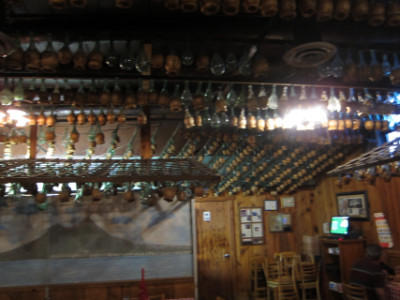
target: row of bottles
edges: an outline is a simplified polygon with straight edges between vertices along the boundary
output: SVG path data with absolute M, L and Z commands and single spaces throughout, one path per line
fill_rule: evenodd
M 367 57 L 364 51 L 359 50 L 356 54 L 356 58 L 354 58 L 354 53 L 349 50 L 342 60 L 343 55 L 340 54 L 340 51 L 337 51 L 334 57 L 329 61 L 323 64 L 318 67 L 318 74 L 323 78 L 331 76 L 342 79 L 345 83 L 364 82 L 379 82 L 387 78 L 389 79 L 392 85 L 396 85 L 400 84 L 400 66 L 398 53 L 377 53 L 375 50 L 371 49 Z
M 353 1 L 349 0 L 323 0 L 319 1 L 315 0 L 234 0 L 206 0 L 202 1 L 192 0 L 164 0 L 164 6 L 170 10 L 182 10 L 183 12 L 190 13 L 198 11 L 205 15 L 214 15 L 221 12 L 226 15 L 233 16 L 241 12 L 249 14 L 260 14 L 265 17 L 272 17 L 278 15 L 282 20 L 289 21 L 299 16 L 306 18 L 315 18 L 317 22 L 324 22 L 332 20 L 343 21 L 350 18 L 355 22 L 366 21 L 371 26 L 378 26 L 385 24 L 392 27 L 396 27 L 400 25 L 400 20 L 399 16 L 400 10 L 400 4 L 397 0 L 389 1 L 382 1 L 360 0 Z
M 116 78 L 112 81 L 105 79 L 101 81 L 89 80 L 79 80 L 78 86 L 71 87 L 72 79 L 57 80 L 35 79 L 25 80 L 18 78 L 11 80 L 6 77 L 0 95 L 0 104 L 5 105 L 17 105 L 25 103 L 46 105 L 44 104 L 87 105 L 118 106 L 123 105 L 129 108 L 134 108 L 149 105 L 158 105 L 162 107 L 168 107 L 173 111 L 180 111 L 187 107 L 200 111 L 208 107 L 214 107 L 219 112 L 227 111 L 228 107 L 246 107 L 251 111 L 270 109 L 285 111 L 289 109 L 311 107 L 317 104 L 323 105 L 330 111 L 339 111 L 350 105 L 358 105 L 370 107 L 376 104 L 384 104 L 395 105 L 399 103 L 397 90 L 370 90 L 366 88 L 341 88 L 308 86 L 252 84 L 217 83 L 205 82 L 192 83 L 188 81 L 176 82 L 164 80 L 160 82 L 153 80 L 126 80 L 122 81 Z
M 225 74 L 260 77 L 268 76 L 269 65 L 265 57 L 253 47 L 245 47 L 239 57 L 233 48 L 226 51 L 221 51 L 221 47 L 213 46 L 212 52 L 192 44 L 188 40 L 181 50 L 178 42 L 176 47 L 169 46 L 167 51 L 163 45 L 143 44 L 139 41 L 113 41 L 82 41 L 71 43 L 67 37 L 63 43 L 53 41 L 52 35 L 48 35 L 46 45 L 36 43 L 33 34 L 31 32 L 29 45 L 25 48 L 17 36 L 15 49 L 0 61 L 0 66 L 3 70 L 36 72 L 41 71 L 53 73 L 58 70 L 71 68 L 78 71 L 93 70 L 97 71 L 105 68 L 115 71 L 119 70 L 148 75 L 151 70 L 163 70 L 166 75 L 178 75 L 182 69 L 218 76 Z

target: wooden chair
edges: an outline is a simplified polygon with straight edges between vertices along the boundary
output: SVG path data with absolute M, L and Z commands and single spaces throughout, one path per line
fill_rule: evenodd
M 267 299 L 270 300 L 272 299 L 277 300 L 297 300 L 299 299 L 296 281 L 295 276 L 295 272 L 296 264 L 294 260 L 291 267 L 292 268 L 283 268 L 283 264 L 281 260 L 273 259 L 272 260 L 266 259 L 264 265 L 264 271 L 266 279 L 267 289 Z
M 301 290 L 302 300 L 310 299 L 317 300 L 321 300 L 320 287 L 320 264 L 313 262 L 299 262 L 297 269 L 298 270 L 297 275 L 297 279 L 298 285 Z
M 346 300 L 367 300 L 368 298 L 365 288 L 357 286 L 351 284 L 343 283 L 343 293 L 345 297 Z

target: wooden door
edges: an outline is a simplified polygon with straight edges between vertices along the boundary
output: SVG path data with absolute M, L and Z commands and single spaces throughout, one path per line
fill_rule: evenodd
M 235 278 L 235 262 L 234 223 L 233 196 L 225 199 L 209 198 L 196 199 L 195 206 L 196 230 L 197 260 L 198 288 L 199 299 L 204 300 L 215 300 L 217 296 L 230 300 L 234 299 L 234 295 L 233 286 Z

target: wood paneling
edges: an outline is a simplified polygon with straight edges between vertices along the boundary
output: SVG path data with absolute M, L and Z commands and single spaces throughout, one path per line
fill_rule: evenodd
M 49 286 L 49 297 L 53 300 L 69 300 L 73 299 L 88 300 L 121 300 L 124 296 L 130 298 L 139 296 L 139 287 L 140 281 L 130 281 L 128 282 L 115 282 L 93 283 L 82 283 L 62 285 L 53 285 Z M 146 286 L 149 295 L 165 294 L 166 298 L 173 298 L 194 297 L 194 278 L 174 278 L 168 279 L 146 280 Z M 16 287 L 0 288 L 0 300 L 41 300 L 45 299 L 46 291 L 46 286 L 34 286 L 30 287 Z

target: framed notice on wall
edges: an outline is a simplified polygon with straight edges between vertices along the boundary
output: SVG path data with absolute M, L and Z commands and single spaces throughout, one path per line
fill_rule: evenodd
M 259 245 L 264 244 L 264 233 L 263 212 L 263 208 L 240 208 L 240 215 L 241 239 L 242 245 Z

